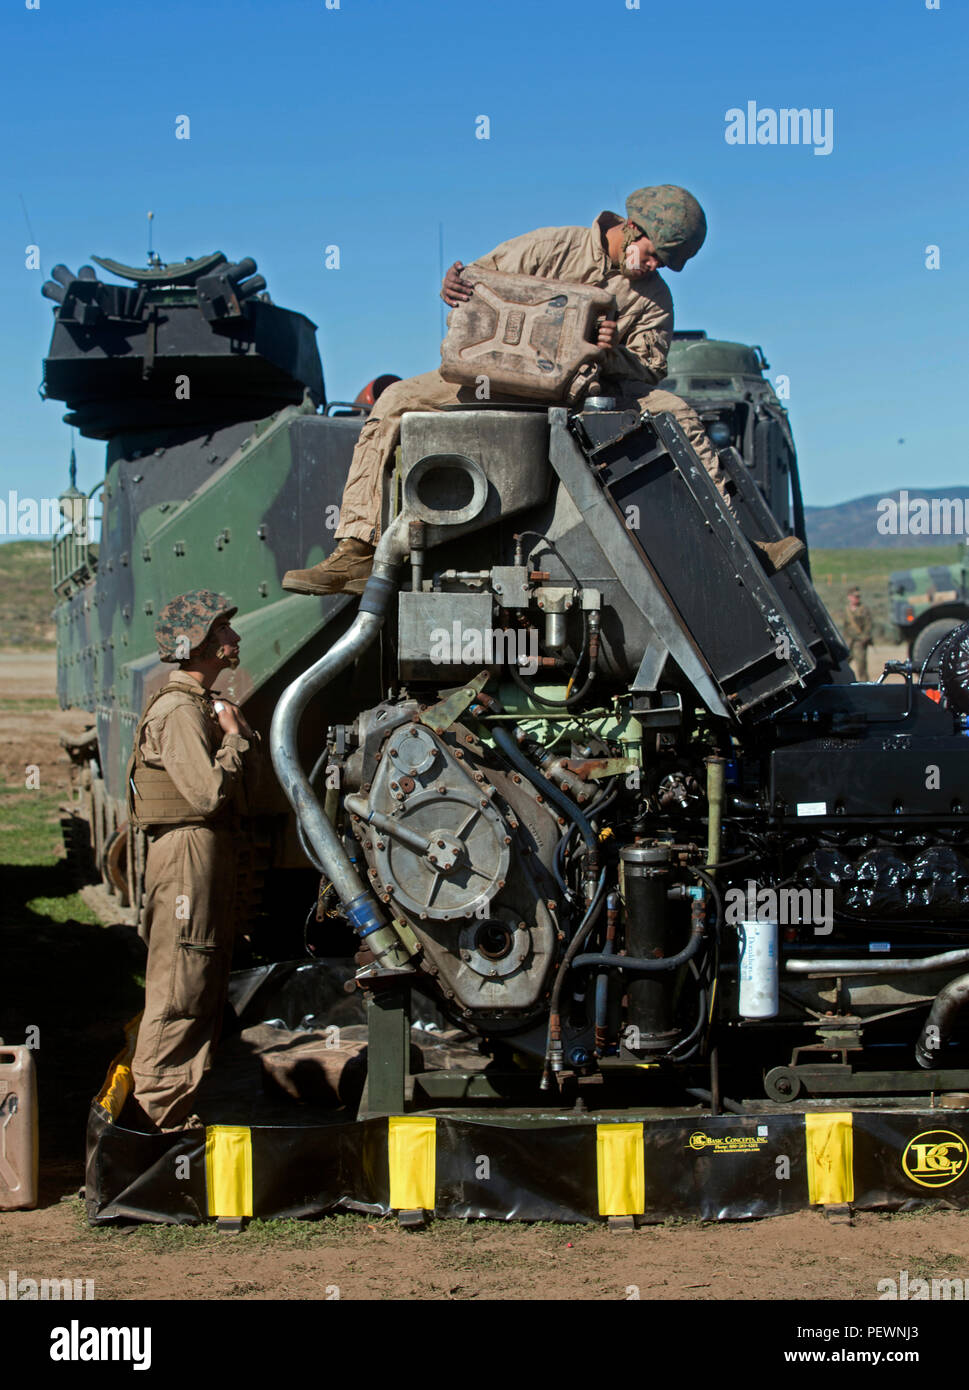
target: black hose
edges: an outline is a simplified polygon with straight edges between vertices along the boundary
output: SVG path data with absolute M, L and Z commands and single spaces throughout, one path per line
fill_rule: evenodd
M 704 939 L 704 927 L 699 923 L 692 931 L 690 939 L 684 948 L 673 956 L 657 958 L 645 958 L 608 955 L 601 953 L 593 953 L 577 956 L 573 962 L 576 969 L 589 967 L 605 969 L 623 969 L 635 974 L 644 973 L 666 973 L 677 969 L 688 962 L 697 954 Z
M 602 953 L 592 953 L 575 957 L 574 968 L 592 967 L 610 969 L 626 969 L 633 973 L 663 973 L 675 970 L 693 958 L 698 952 L 705 936 L 705 925 L 701 922 L 695 925 L 686 946 L 679 952 L 672 956 L 657 958 L 644 958 L 606 955 Z M 718 941 L 723 914 L 722 898 L 715 882 L 705 871 L 693 866 L 686 866 L 689 872 L 702 881 L 713 897 L 715 908 L 714 933 Z
M 582 702 L 590 689 L 596 674 L 596 663 L 592 660 L 590 654 L 589 669 L 582 685 L 561 701 L 538 695 L 512 664 L 506 667 L 513 681 L 532 702 L 544 708 L 557 709 L 572 709 Z M 572 673 L 572 680 L 580 668 L 583 658 L 590 649 L 590 639 L 588 615 L 583 611 L 583 646 Z
M 572 581 L 575 590 L 581 591 L 582 586 L 576 574 L 561 554 L 554 542 L 542 533 L 534 531 L 524 531 L 515 536 L 516 541 L 521 541 L 526 537 L 533 536 L 544 543 L 556 557 Z
M 597 849 L 597 834 L 586 817 L 570 798 L 541 773 L 521 751 L 510 732 L 497 724 L 491 729 L 493 740 L 507 759 L 548 801 L 570 819 L 575 824 L 587 845 L 592 849 Z

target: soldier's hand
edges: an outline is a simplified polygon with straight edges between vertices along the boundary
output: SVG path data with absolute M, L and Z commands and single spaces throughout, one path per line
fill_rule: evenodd
M 237 706 L 219 697 L 215 702 L 214 706 L 218 720 L 224 732 L 238 734 L 244 737 L 252 737 L 252 730 L 245 718 Z
M 448 306 L 453 308 L 471 297 L 473 290 L 469 284 L 461 278 L 461 273 L 465 267 L 460 261 L 456 261 L 448 270 L 442 283 L 441 297 Z
M 598 328 L 598 332 L 597 345 L 602 348 L 611 348 L 615 345 L 615 341 L 618 328 L 618 322 L 612 320 L 604 319 L 599 321 Z

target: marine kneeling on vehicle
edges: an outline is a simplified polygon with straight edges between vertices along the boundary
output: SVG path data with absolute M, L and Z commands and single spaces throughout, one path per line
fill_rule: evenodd
M 234 932 L 233 903 L 239 818 L 245 812 L 258 775 L 259 740 L 238 708 L 211 688 L 222 672 L 239 665 L 240 638 L 229 623 L 237 610 L 223 595 L 202 589 L 177 596 L 164 607 L 154 630 L 161 660 L 179 665 L 165 685 L 149 700 L 136 731 L 127 780 L 128 815 L 148 833 L 143 930 L 148 944 L 145 1009 L 139 1027 L 132 1068 L 136 1104 L 151 1123 L 165 1131 L 201 1124 L 190 1112 L 196 1091 L 217 1044 L 227 993 Z

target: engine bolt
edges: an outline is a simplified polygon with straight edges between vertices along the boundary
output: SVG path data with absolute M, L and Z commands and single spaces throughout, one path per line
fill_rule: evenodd
M 398 782 L 395 781 L 390 784 L 392 790 L 397 790 L 399 786 Z
M 447 795 L 447 789 L 445 785 L 441 785 L 437 787 L 437 792 L 442 795 Z
M 465 742 L 471 745 L 474 741 L 474 736 L 471 734 L 467 734 L 465 737 Z
M 390 750 L 390 756 L 394 757 L 398 756 L 398 751 L 395 747 Z
M 439 839 L 437 842 L 437 846 L 440 848 L 445 848 L 445 844 L 444 840 Z
M 503 842 L 505 845 L 509 845 L 512 843 L 510 835 L 503 837 Z
M 464 760 L 464 754 L 462 750 L 459 749 L 455 751 L 454 755 L 457 760 Z
M 552 900 L 547 900 L 546 903 L 548 910 L 553 911 L 557 910 L 557 905 L 556 901 Z
M 526 923 L 523 921 L 519 921 L 517 925 L 519 930 L 526 930 Z
M 512 780 L 514 784 L 520 784 L 522 779 L 518 774 L 512 774 Z
M 428 916 L 427 912 L 421 912 L 419 915 L 420 920 L 427 920 Z
M 390 903 L 390 893 L 383 893 L 381 900 L 385 903 Z
M 497 880 L 497 888 L 502 889 L 505 887 L 506 881 L 504 880 Z
M 438 863 L 436 855 L 431 854 L 429 857 L 429 862 L 434 864 Z
M 488 803 L 487 800 L 481 800 L 480 804 L 482 808 L 487 808 Z
M 377 842 L 376 848 L 379 850 L 385 850 L 385 842 Z

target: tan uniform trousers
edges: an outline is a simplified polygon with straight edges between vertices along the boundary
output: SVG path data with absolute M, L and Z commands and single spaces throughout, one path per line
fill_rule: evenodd
M 383 473 L 390 463 L 400 438 L 401 416 L 408 411 L 436 410 L 456 402 L 475 403 L 474 388 L 459 386 L 447 381 L 435 370 L 393 384 L 382 393 L 361 432 L 354 451 L 343 494 L 337 538 L 353 538 L 374 543 L 379 538 Z M 667 391 L 648 389 L 645 394 L 635 397 L 640 408 L 655 413 L 666 411 L 675 417 L 728 506 L 730 502 L 726 487 L 726 476 L 698 416 L 682 399 Z M 644 384 L 630 382 L 626 384 L 632 389 Z
M 235 875 L 234 835 L 226 829 L 202 825 L 175 827 L 149 841 L 145 880 L 145 918 L 148 940 L 145 1007 L 138 1033 L 132 1068 L 137 1100 L 150 1119 L 161 1128 L 177 1128 L 191 1112 L 195 1093 L 218 1040 L 227 993 L 234 931 L 233 894 Z
M 869 681 L 868 660 L 868 648 L 869 644 L 866 639 L 854 639 L 849 641 L 849 661 L 858 682 L 865 682 Z

